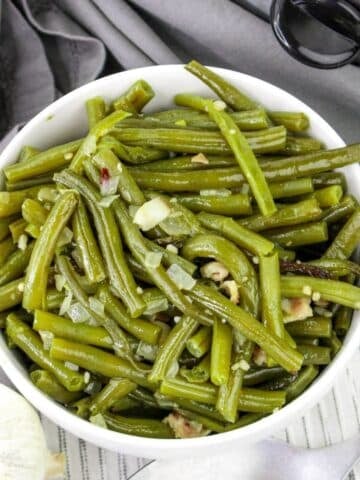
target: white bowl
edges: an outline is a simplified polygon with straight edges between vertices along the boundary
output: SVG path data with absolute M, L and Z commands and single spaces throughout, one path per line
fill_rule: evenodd
M 127 454 L 151 458 L 177 457 L 186 455 L 209 454 L 231 447 L 245 445 L 273 434 L 318 401 L 329 389 L 338 373 L 342 370 L 360 344 L 360 315 L 357 311 L 341 351 L 313 384 L 297 399 L 279 411 L 251 425 L 230 432 L 199 438 L 182 440 L 150 439 L 126 435 L 101 428 L 77 417 L 45 395 L 32 384 L 25 369 L 5 343 L 3 336 L 0 336 L 0 364 L 16 387 L 36 408 L 53 421 L 75 435 L 102 447 Z M 150 111 L 169 107 L 175 94 L 181 92 L 190 92 L 207 96 L 211 94 L 210 90 L 180 65 L 170 65 L 141 68 L 116 74 L 97 80 L 78 89 L 61 98 L 45 109 L 29 122 L 11 142 L 0 156 L 0 169 L 8 164 L 15 162 L 23 145 L 31 145 L 42 149 L 77 138 L 86 133 L 87 123 L 84 102 L 89 98 L 100 95 L 108 101 L 114 99 L 138 79 L 146 79 L 156 91 L 156 96 L 149 107 Z M 213 69 L 269 109 L 280 110 L 304 111 L 309 117 L 311 122 L 311 134 L 322 141 L 329 148 L 343 147 L 344 143 L 337 133 L 312 109 L 290 94 L 262 80 L 237 72 L 224 69 Z M 360 199 L 360 166 L 354 165 L 344 169 L 347 176 L 350 191 Z

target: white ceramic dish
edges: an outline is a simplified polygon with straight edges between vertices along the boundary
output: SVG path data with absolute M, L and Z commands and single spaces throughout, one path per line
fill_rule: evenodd
M 54 422 L 74 434 L 99 446 L 124 453 L 151 458 L 215 453 L 222 449 L 237 448 L 273 434 L 318 401 L 331 386 L 336 376 L 344 367 L 360 344 L 360 313 L 357 312 L 341 351 L 315 382 L 300 397 L 278 412 L 251 425 L 226 433 L 201 438 L 182 440 L 171 440 L 149 439 L 126 435 L 103 429 L 75 416 L 49 398 L 33 386 L 26 371 L 4 342 L 4 338 L 0 334 L 0 364 L 16 387 L 33 405 Z M 85 100 L 99 94 L 109 101 L 123 92 L 135 81 L 142 78 L 148 81 L 157 93 L 148 110 L 162 109 L 171 106 L 173 96 L 180 92 L 190 92 L 202 95 L 210 95 L 210 91 L 198 80 L 178 65 L 141 68 L 120 73 L 97 80 L 78 89 L 61 98 L 45 109 L 29 122 L 0 155 L 0 169 L 8 164 L 15 162 L 23 145 L 32 145 L 42 149 L 80 137 L 86 132 Z M 215 70 L 269 109 L 303 111 L 309 116 L 311 123 L 311 134 L 325 143 L 328 148 L 342 147 L 344 143 L 334 130 L 312 109 L 290 94 L 262 80 L 230 70 L 217 69 Z M 360 166 L 354 165 L 345 169 L 350 191 L 360 199 Z

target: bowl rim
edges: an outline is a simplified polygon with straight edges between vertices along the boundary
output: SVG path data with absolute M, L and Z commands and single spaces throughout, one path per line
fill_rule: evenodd
M 12 353 L 5 343 L 3 335 L 0 335 L 0 364 L 9 378 L 20 392 L 42 413 L 58 425 L 77 436 L 105 448 L 130 454 L 141 455 L 147 455 L 147 451 L 152 453 L 147 457 L 162 456 L 162 452 L 167 451 L 166 456 L 183 451 L 196 453 L 197 449 L 201 450 L 215 446 L 259 438 L 263 434 L 270 435 L 275 432 L 271 428 L 280 429 L 293 416 L 302 413 L 317 402 L 331 387 L 336 377 L 353 355 L 360 342 L 360 328 L 356 335 L 348 335 L 340 353 L 333 359 L 331 363 L 311 385 L 296 399 L 278 411 L 267 416 L 249 425 L 230 431 L 209 436 L 189 439 L 161 439 L 140 437 L 116 432 L 102 428 L 78 417 L 50 398 L 34 386 L 23 370 L 11 361 Z M 141 78 L 156 71 L 164 74 L 170 69 L 179 69 L 183 70 L 184 66 L 180 64 L 144 67 L 116 73 L 93 81 L 70 92 L 46 107 L 28 122 L 24 127 L 9 143 L 0 155 L 0 168 L 9 163 L 8 158 L 12 156 L 15 149 L 21 147 L 21 140 L 46 117 L 54 114 L 54 110 L 60 110 L 81 93 L 91 92 L 94 86 L 104 84 L 106 89 L 106 82 L 118 81 L 121 86 L 121 78 L 125 78 L 127 74 L 136 75 Z M 290 93 L 270 83 L 256 77 L 229 69 L 213 67 L 208 67 L 223 76 L 231 75 L 244 80 L 255 83 L 254 87 L 269 88 L 276 93 L 290 97 L 305 111 L 311 114 L 311 120 L 333 137 L 339 148 L 345 145 L 342 139 L 330 125 L 316 112 L 310 107 Z M 360 179 L 360 166 L 356 165 L 358 175 Z

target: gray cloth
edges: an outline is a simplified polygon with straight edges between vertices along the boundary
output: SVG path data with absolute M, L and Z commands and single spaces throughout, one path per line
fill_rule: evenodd
M 287 55 L 277 43 L 267 22 L 270 0 L 156 0 L 16 0 L 0 0 L 0 110 L 0 138 L 10 131 L 2 145 L 29 119 L 58 96 L 107 73 L 147 65 L 185 62 L 194 57 L 207 64 L 227 67 L 251 74 L 273 83 L 291 92 L 314 108 L 329 121 L 348 143 L 358 140 L 360 99 L 357 93 L 358 67 L 353 65 L 333 71 L 323 71 L 304 66 Z

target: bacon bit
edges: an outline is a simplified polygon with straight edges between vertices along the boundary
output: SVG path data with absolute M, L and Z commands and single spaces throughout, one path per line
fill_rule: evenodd
M 108 168 L 104 167 L 102 168 L 101 169 L 101 183 L 105 183 L 105 182 L 109 181 L 110 177 L 110 174 Z
M 204 429 L 203 425 L 195 421 L 191 421 L 176 411 L 174 411 L 167 416 L 163 421 L 170 426 L 170 427 L 174 432 L 176 438 L 192 438 L 206 435 L 210 432 Z

